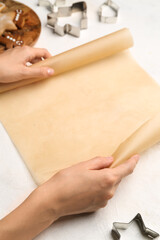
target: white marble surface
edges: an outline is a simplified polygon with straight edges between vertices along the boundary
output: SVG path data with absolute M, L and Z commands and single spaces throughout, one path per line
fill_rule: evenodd
M 160 232 L 160 209 L 159 205 L 160 201 L 160 144 L 158 144 L 143 154 L 135 172 L 130 176 L 123 180 L 114 198 L 109 203 L 107 207 L 93 214 L 81 216 L 77 216 L 62 220 L 56 223 L 35 239 L 39 240 L 91 240 L 111 240 L 110 232 L 113 221 L 129 221 L 140 211 L 148 227 Z M 47 9 L 36 7 L 37 0 L 32 0 L 28 1 L 22 0 L 20 1 L 27 4 L 35 10 L 41 18 L 43 27 L 41 36 L 36 45 L 38 47 L 45 47 L 54 55 L 87 42 L 114 31 L 123 27 L 129 27 L 133 35 L 135 43 L 134 47 L 131 49 L 132 53 L 141 66 L 157 81 L 160 83 L 160 4 L 160 0 L 116 0 L 120 7 L 119 18 L 118 23 L 113 25 L 109 25 L 98 22 L 96 12 L 98 7 L 104 0 L 87 0 L 88 6 L 89 26 L 89 30 L 82 30 L 80 38 L 75 38 L 68 35 L 64 37 L 60 37 L 52 34 L 51 30 L 45 27 Z M 2 126 L 0 124 L 0 217 L 2 218 L 24 200 L 27 196 L 36 186 L 28 171 Z M 147 239 L 140 235 L 138 229 L 134 225 L 127 231 L 123 232 L 122 239 Z

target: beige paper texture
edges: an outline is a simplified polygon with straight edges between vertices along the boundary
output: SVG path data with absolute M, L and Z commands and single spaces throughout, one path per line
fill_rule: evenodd
M 159 114 L 160 112 L 160 88 L 156 82 L 139 66 L 126 49 L 132 45 L 132 39 L 128 29 L 124 29 L 113 34 L 62 54 L 43 62 L 43 63 L 53 67 L 58 75 L 43 81 L 0 94 L 0 120 L 6 129 L 37 183 L 41 184 L 49 178 L 56 172 L 61 169 L 96 156 L 107 156 L 112 155 L 116 156 L 115 165 L 127 159 L 130 155 L 141 152 L 154 144 L 160 140 Z M 63 69 L 63 73 L 59 74 L 61 69 Z
M 127 29 L 123 29 L 123 31 L 121 30 L 117 32 L 113 33 L 109 35 L 93 41 L 85 44 L 76 48 L 70 50 L 58 55 L 54 56 L 54 57 L 39 63 L 33 65 L 32 67 L 43 66 L 47 66 L 53 68 L 55 73 L 54 76 L 56 76 L 65 72 L 78 68 L 105 58 L 122 51 L 125 50 L 133 45 L 133 41 L 132 37 Z M 29 79 L 21 81 L 7 84 L 0 83 L 0 93 L 22 86 L 27 85 L 31 83 L 36 82 L 43 79 Z

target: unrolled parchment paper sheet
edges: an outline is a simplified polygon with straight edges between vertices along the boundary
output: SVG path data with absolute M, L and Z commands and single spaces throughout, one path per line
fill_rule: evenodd
M 122 30 L 54 57 L 39 64 L 50 66 L 54 68 L 56 75 L 48 79 L 22 87 L 27 82 L 19 82 L 14 85 L 0 85 L 1 92 L 17 87 L 21 87 L 14 90 L 6 92 L 0 94 L 0 119 L 29 169 L 34 178 L 39 185 L 52 176 L 56 172 L 61 169 L 71 165 L 94 157 L 98 155 L 105 156 L 114 155 L 116 158 L 113 167 L 124 161 L 133 154 L 141 152 L 154 144 L 160 140 L 160 88 L 156 82 L 140 67 L 132 57 L 127 49 L 132 46 L 133 42 L 130 32 L 126 28 Z M 30 78 L 29 83 L 35 81 Z

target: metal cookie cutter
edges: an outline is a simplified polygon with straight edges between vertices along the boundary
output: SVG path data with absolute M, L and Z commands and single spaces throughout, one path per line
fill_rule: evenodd
M 52 8 L 53 4 L 48 0 L 38 0 L 38 6 L 40 6 L 47 7 L 50 11 Z
M 159 236 L 159 234 L 152 230 L 146 227 L 142 218 L 140 214 L 138 213 L 129 223 L 125 223 L 115 222 L 113 223 L 112 236 L 114 240 L 119 240 L 121 237 L 120 232 L 119 234 L 118 229 L 126 230 L 132 223 L 133 222 L 135 221 L 138 225 L 142 234 L 145 236 L 150 238 L 153 239 Z
M 118 16 L 119 6 L 111 0 L 107 0 L 107 1 L 103 3 L 100 7 L 98 11 L 99 20 L 104 23 L 116 23 Z M 104 8 L 107 6 L 110 7 L 115 13 L 115 15 L 113 16 L 105 16 L 104 12 Z
M 53 12 L 49 14 L 48 13 L 48 18 L 47 25 L 48 27 L 53 29 L 54 32 L 61 36 L 63 36 L 67 33 L 76 37 L 79 37 L 80 35 L 80 30 L 85 29 L 87 29 L 88 25 L 87 12 L 87 6 L 86 2 L 82 1 L 83 2 L 78 2 L 74 3 L 70 6 L 60 6 L 54 5 L 53 8 Z M 58 23 L 58 18 L 61 17 L 67 17 L 73 15 L 71 14 L 78 11 L 81 11 L 82 13 L 82 17 L 80 21 L 80 26 L 78 27 L 74 26 L 70 24 L 65 24 L 64 26 L 60 26 Z
M 51 11 L 53 11 L 54 6 L 60 6 L 65 5 L 66 0 L 56 0 L 54 4 L 53 4 L 48 0 L 38 0 L 38 6 L 41 6 L 46 7 Z

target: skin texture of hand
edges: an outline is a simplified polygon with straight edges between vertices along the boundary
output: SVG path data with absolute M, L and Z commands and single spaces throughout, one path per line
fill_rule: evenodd
M 42 195 L 45 196 L 46 205 L 47 205 L 49 209 L 53 209 L 57 214 L 58 218 L 63 216 L 76 214 L 89 212 L 93 212 L 107 205 L 108 200 L 112 198 L 118 186 L 122 179 L 132 173 L 140 156 L 136 155 L 125 163 L 113 169 L 109 168 L 113 161 L 113 157 L 97 157 L 91 160 L 84 162 L 78 164 L 69 168 L 63 170 L 58 173 L 54 176 L 47 182 L 43 185 L 40 188 L 43 193 Z M 52 202 L 56 203 L 56 208 L 55 210 Z M 54 189 L 54 192 L 51 190 Z
M 13 49 L 10 49 L 6 51 L 0 55 L 0 83 L 6 83 L 18 81 L 31 78 L 37 78 L 41 77 L 43 78 L 48 77 L 54 74 L 54 70 L 50 68 L 46 67 L 34 67 L 34 68 L 27 66 L 27 63 L 33 64 L 44 59 L 51 57 L 50 53 L 45 49 L 42 49 L 34 48 L 27 46 L 23 46 L 25 47 L 17 47 Z
M 0 239 L 7 240 L 14 240 L 12 239 L 21 240 L 31 240 L 55 221 L 61 217 L 64 216 L 88 212 L 93 212 L 107 205 L 108 200 L 112 198 L 118 186 L 122 179 L 132 173 L 139 159 L 139 155 L 135 155 L 125 163 L 113 169 L 109 168 L 113 161 L 113 157 L 97 157 L 91 160 L 84 162 L 78 164 L 63 170 L 56 174 L 48 181 L 39 187 L 16 209 L 3 219 L 0 222 Z

